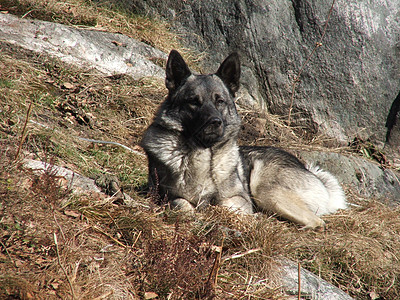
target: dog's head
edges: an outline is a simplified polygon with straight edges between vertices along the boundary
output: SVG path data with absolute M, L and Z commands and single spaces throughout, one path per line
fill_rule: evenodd
M 177 51 L 172 50 L 167 61 L 166 72 L 166 83 L 169 93 L 163 108 L 168 120 L 172 120 L 186 138 L 184 139 L 191 141 L 193 145 L 204 148 L 208 148 L 232 138 L 236 137 L 238 131 L 240 126 L 240 119 L 237 113 L 234 101 L 235 94 L 239 88 L 240 70 L 240 63 L 238 54 L 234 53 L 227 57 L 222 63 L 216 73 L 207 75 L 196 75 L 191 72 L 181 55 Z

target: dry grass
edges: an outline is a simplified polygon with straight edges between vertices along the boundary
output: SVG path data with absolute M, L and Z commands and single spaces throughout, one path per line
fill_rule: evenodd
M 31 299 L 90 299 L 143 299 L 147 293 L 155 293 L 162 299 L 281 299 L 285 297 L 280 289 L 275 258 L 288 257 L 359 299 L 397 299 L 400 295 L 400 287 L 397 279 L 400 275 L 400 226 L 398 222 L 400 210 L 372 201 L 366 201 L 347 191 L 348 198 L 360 206 L 325 218 L 329 228 L 323 233 L 298 230 L 298 226 L 263 215 L 240 217 L 221 208 L 211 208 L 193 218 L 185 218 L 170 211 L 167 206 L 156 205 L 151 197 L 144 196 L 140 189 L 146 182 L 146 159 L 115 145 L 92 144 L 78 139 L 82 137 L 119 142 L 135 149 L 143 131 L 149 123 L 156 108 L 166 93 L 163 83 L 150 79 L 135 81 L 127 77 L 105 77 L 99 74 L 74 69 L 59 62 L 2 43 L 0 54 L 0 235 L 0 298 Z M 23 169 L 19 163 L 14 161 L 27 109 L 31 99 L 34 105 L 29 124 L 21 158 L 28 156 L 62 165 L 87 176 L 105 173 L 117 175 L 123 187 L 142 206 L 128 207 L 101 194 L 74 195 L 56 179 L 50 167 L 44 175 L 35 175 Z M 329 146 L 335 151 L 346 151 L 327 138 L 308 133 L 301 128 L 291 129 L 277 116 L 263 115 L 241 107 L 244 122 L 241 143 L 272 144 L 291 149 L 323 149 Z M 17 9 L 22 15 L 33 9 L 51 19 L 64 18 L 73 24 L 85 24 L 66 12 L 58 14 L 67 2 L 58 2 L 20 1 Z M 87 9 L 88 2 L 71 2 L 71 8 Z M 134 22 L 126 15 L 127 21 Z
M 101 297 L 119 299 L 139 299 L 147 292 L 155 292 L 162 298 L 178 299 L 205 298 L 246 298 L 253 293 L 270 296 L 280 294 L 271 287 L 267 275 L 271 270 L 275 229 L 265 226 L 261 240 L 254 236 L 236 216 L 217 209 L 201 215 L 198 220 L 183 220 L 164 207 L 157 206 L 141 195 L 140 188 L 146 181 L 146 162 L 142 157 L 115 146 L 93 144 L 81 141 L 78 136 L 119 142 L 134 147 L 150 121 L 158 104 L 165 96 L 164 84 L 153 80 L 135 81 L 127 77 L 110 78 L 65 66 L 61 63 L 6 45 L 0 54 L 1 79 L 0 148 L 7 158 L 1 161 L 0 191 L 2 215 L 8 215 L 1 220 L 2 252 L 1 270 L 7 270 L 8 275 L 2 278 L 1 296 L 28 298 L 70 298 L 83 299 Z M 21 158 L 28 156 L 66 166 L 82 174 L 91 176 L 101 173 L 117 174 L 124 190 L 147 207 L 140 210 L 118 205 L 100 195 L 77 196 L 69 193 L 68 187 L 60 186 L 51 169 L 42 176 L 33 175 L 22 170 L 18 163 L 13 161 L 28 107 L 32 99 L 34 104 L 29 124 Z M 224 241 L 224 255 L 244 252 L 256 247 L 264 251 L 217 263 L 219 274 L 216 287 L 213 283 L 216 277 L 211 271 L 216 260 L 215 246 Z M 260 258 L 266 258 L 262 268 L 250 267 L 243 276 L 237 263 L 246 266 Z M 262 278 L 255 292 L 249 289 L 249 278 Z M 58 242 L 56 247 L 54 232 Z
M 329 229 L 323 234 L 311 233 L 294 235 L 290 234 L 283 237 L 288 242 L 284 251 L 289 257 L 301 261 L 303 266 L 343 289 L 358 299 L 369 299 L 370 295 L 378 295 L 380 299 L 397 299 L 400 295 L 400 286 L 397 279 L 399 275 L 400 266 L 399 255 L 400 240 L 399 236 L 400 230 L 398 219 L 400 212 L 399 208 L 390 208 L 383 204 L 374 201 L 360 202 L 360 207 L 345 211 L 338 215 L 325 218 L 329 221 Z
M 59 185 L 50 167 L 43 175 L 35 175 L 22 169 L 14 160 L 15 148 L 10 141 L 1 143 L 1 148 L 7 154 L 1 162 L 0 210 L 3 217 L 0 224 L 1 247 L 0 270 L 3 275 L 0 279 L 0 298 L 13 297 L 19 299 L 103 299 L 141 299 L 148 292 L 156 293 L 161 299 L 231 299 L 246 299 L 256 293 L 265 299 L 280 294 L 268 286 L 272 265 L 271 258 L 277 238 L 275 226 L 265 226 L 269 221 L 265 218 L 250 222 L 222 209 L 211 209 L 195 219 L 183 219 L 167 209 L 150 204 L 148 209 L 137 209 L 98 200 L 101 195 L 82 195 L 77 198 L 64 186 Z M 216 286 L 210 283 L 209 277 L 216 260 L 215 248 L 224 242 L 223 256 L 245 251 L 256 246 L 261 249 L 261 253 L 249 254 L 242 258 L 224 260 L 218 264 L 219 274 Z M 250 291 L 249 277 L 260 280 L 257 291 Z M 141 198 L 142 202 L 148 203 L 149 199 Z M 266 259 L 262 264 L 256 263 L 261 259 Z M 255 229 L 260 235 L 254 235 Z
M 4 70 L 0 85 L 2 109 L 0 113 L 2 130 L 10 136 L 16 137 L 20 134 L 28 105 L 33 99 L 34 107 L 28 128 L 27 141 L 23 150 L 33 154 L 34 158 L 44 159 L 47 154 L 57 156 L 57 164 L 78 168 L 82 174 L 93 175 L 99 172 L 117 172 L 122 181 L 131 180 L 132 188 L 143 183 L 146 177 L 145 159 L 114 145 L 97 145 L 80 140 L 79 137 L 118 142 L 125 145 L 136 145 L 140 139 L 141 133 L 147 126 L 157 105 L 164 98 L 165 90 L 161 81 L 149 80 L 134 81 L 126 77 L 117 78 L 105 78 L 98 74 L 63 69 L 55 61 L 43 59 L 7 45 L 0 57 L 0 68 Z M 66 83 L 71 84 L 71 88 L 65 88 Z M 124 162 L 134 161 L 132 166 Z M 17 57 L 12 57 L 14 50 Z M 112 169 L 117 165 L 118 171 Z
M 257 108 L 249 107 L 242 103 L 239 103 L 239 109 L 242 119 L 242 130 L 239 139 L 239 143 L 245 145 L 273 145 L 294 152 L 298 150 L 304 150 L 323 151 L 329 149 L 330 152 L 349 153 L 354 154 L 352 147 L 340 145 L 334 138 L 328 137 L 309 126 L 305 125 L 296 127 L 287 125 L 287 116 L 280 116 L 271 114 L 265 111 L 261 111 Z

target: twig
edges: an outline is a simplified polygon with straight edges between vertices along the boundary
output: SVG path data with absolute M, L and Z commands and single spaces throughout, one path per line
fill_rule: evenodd
M 256 249 L 251 249 L 241 253 L 236 253 L 234 254 L 223 258 L 222 260 L 225 261 L 232 259 L 234 259 L 242 257 L 246 255 L 260 251 L 261 251 L 261 248 L 254 248 Z
M 59 228 L 64 241 L 66 241 L 66 238 L 62 228 L 58 222 L 56 218 L 56 215 L 55 214 L 53 215 L 55 222 Z
M 219 248 L 220 251 L 217 251 L 213 266 L 209 275 L 207 282 L 207 284 L 211 284 L 210 285 L 214 290 L 217 283 L 217 279 L 218 273 L 219 267 L 220 269 L 221 261 L 222 251 L 224 243 L 225 235 L 224 235 L 221 242 L 221 246 Z
M 26 17 L 26 16 L 32 12 L 37 11 L 37 9 L 33 9 L 29 11 L 24 14 L 21 18 L 22 19 Z
M 75 282 L 75 281 L 77 277 L 78 270 L 81 262 L 81 258 L 78 262 L 75 262 L 75 266 L 73 271 L 72 273 L 72 277 L 71 282 Z
M 144 157 L 146 156 L 142 153 L 122 144 L 117 142 L 100 140 L 84 138 L 83 137 L 75 136 L 75 138 L 88 142 L 103 144 L 110 144 L 114 145 L 119 146 L 135 154 L 140 156 Z M 32 120 L 29 121 L 34 124 L 42 127 L 48 129 L 53 129 L 48 126 Z
M 301 300 L 301 265 L 299 261 L 298 264 L 298 300 Z
M 17 152 L 14 159 L 16 161 L 19 155 L 24 141 L 26 137 L 25 135 L 26 131 L 26 129 L 29 119 L 31 111 L 33 106 L 34 101 L 35 100 L 31 99 L 26 116 L 26 119 L 23 128 L 21 136 L 20 141 Z
M 324 27 L 323 32 L 319 40 L 315 45 L 312 51 L 309 55 L 306 60 L 303 64 L 300 70 L 293 81 L 292 88 L 289 110 L 288 115 L 288 124 L 290 127 L 291 121 L 291 117 L 293 106 L 294 101 L 295 89 L 297 85 L 300 80 L 300 77 L 304 69 L 317 49 L 318 48 L 322 46 L 322 41 L 326 33 L 327 26 L 329 22 L 330 17 L 332 13 L 334 5 L 336 0 L 333 0 Z
M 59 253 L 57 237 L 56 233 L 53 233 L 53 236 L 56 248 L 57 258 L 58 263 L 60 266 L 63 272 L 66 277 L 71 290 L 72 298 L 73 300 L 77 299 L 76 298 L 73 287 L 72 283 L 68 275 L 66 270 L 62 264 L 61 265 L 61 261 Z
M 127 248 L 127 246 L 122 243 L 105 232 L 96 226 L 91 227 L 100 233 L 106 236 L 119 245 L 124 248 Z
M 138 240 L 142 233 L 142 231 L 138 231 L 140 232 L 138 233 L 136 238 L 131 247 L 133 248 L 136 244 Z
M 105 144 L 111 144 L 119 146 L 137 155 L 145 157 L 145 155 L 124 145 L 117 142 L 109 141 L 97 140 L 93 139 L 89 139 L 81 137 L 75 137 L 81 140 L 94 143 Z

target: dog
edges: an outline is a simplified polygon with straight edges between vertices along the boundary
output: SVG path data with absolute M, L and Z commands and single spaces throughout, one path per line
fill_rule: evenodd
M 149 186 L 158 193 L 160 197 L 167 197 L 171 207 L 188 212 L 193 212 L 209 205 L 220 205 L 241 213 L 250 214 L 257 211 L 272 212 L 283 218 L 296 223 L 306 228 L 323 228 L 326 224 L 319 216 L 331 213 L 347 207 L 344 193 L 336 178 L 331 174 L 316 167 L 307 167 L 294 156 L 283 150 L 273 147 L 238 146 L 238 136 L 241 126 L 241 120 L 234 102 L 235 95 L 239 88 L 240 74 L 240 62 L 238 53 L 232 53 L 221 64 L 216 73 L 205 75 L 192 73 L 180 53 L 173 49 L 169 55 L 166 66 L 166 84 L 168 95 L 159 108 L 153 121 L 143 134 L 141 144 L 148 158 Z

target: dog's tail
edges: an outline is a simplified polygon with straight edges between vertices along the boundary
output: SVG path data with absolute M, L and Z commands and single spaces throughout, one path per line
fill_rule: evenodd
M 344 192 L 341 186 L 336 177 L 327 171 L 321 169 L 317 166 L 310 165 L 306 168 L 317 177 L 323 184 L 328 192 L 329 196 L 329 201 L 326 205 L 327 213 L 333 213 L 339 209 L 346 209 L 348 205 L 346 199 Z

